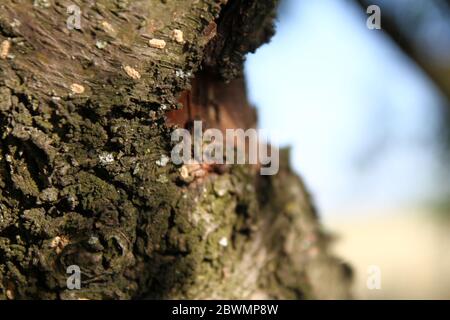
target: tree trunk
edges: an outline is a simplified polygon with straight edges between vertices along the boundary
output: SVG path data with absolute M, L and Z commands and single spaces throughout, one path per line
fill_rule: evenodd
M 327 252 L 328 237 L 322 232 L 314 209 L 301 181 L 290 168 L 288 151 L 281 152 L 279 174 L 272 176 L 260 176 L 257 166 L 245 165 L 176 165 L 167 161 L 173 147 L 170 134 L 176 126 L 189 127 L 191 120 L 200 119 L 210 128 L 250 128 L 256 125 L 255 110 L 247 103 L 241 71 L 245 54 L 268 40 L 272 36 L 275 0 L 149 0 L 127 1 L 49 0 L 21 1 L 5 0 L 0 6 L 0 129 L 0 299 L 24 299 L 237 298 L 348 298 L 351 270 Z M 81 290 L 69 290 L 67 268 L 74 265 L 81 269 Z M 67 20 L 76 23 L 74 3 L 81 9 L 80 29 L 68 28 Z

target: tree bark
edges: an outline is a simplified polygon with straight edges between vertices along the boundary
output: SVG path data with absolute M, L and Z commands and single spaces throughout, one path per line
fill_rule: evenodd
M 177 126 L 189 127 L 191 120 L 202 119 L 210 128 L 248 128 L 256 126 L 256 113 L 247 101 L 241 72 L 245 54 L 270 39 L 276 4 L 275 0 L 197 0 L 77 1 L 53 0 L 19 1 L 5 0 L 0 6 L 0 126 L 0 299 L 80 299 L 197 298 L 349 298 L 351 269 L 328 252 L 328 237 L 321 229 L 315 210 L 301 181 L 289 167 L 287 149 L 281 153 L 280 173 L 273 176 L 260 176 L 257 166 L 230 165 L 186 167 L 163 161 L 172 148 L 170 133 Z M 68 290 L 67 266 L 78 265 L 82 271 L 81 290 Z M 81 29 L 68 30 L 66 22 L 69 16 L 67 9 L 73 3 L 81 8 Z M 182 31 L 183 39 L 173 35 L 174 30 Z

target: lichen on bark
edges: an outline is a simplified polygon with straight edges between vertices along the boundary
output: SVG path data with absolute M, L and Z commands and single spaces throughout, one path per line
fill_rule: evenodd
M 201 93 L 205 90 L 204 79 L 217 90 L 213 101 L 197 102 L 199 109 L 213 107 L 218 115 L 237 114 L 247 116 L 246 126 L 256 123 L 254 112 L 245 99 L 245 87 L 242 81 L 230 81 L 242 71 L 243 56 L 267 40 L 271 33 L 276 1 L 152 0 L 126 1 L 74 1 L 82 11 L 82 30 L 68 30 L 66 25 L 68 1 L 27 1 L 23 3 L 7 0 L 0 5 L 0 42 L 7 41 L 11 44 L 6 57 L 0 63 L 0 299 L 109 299 L 152 298 L 291 298 L 348 297 L 349 269 L 328 254 L 326 237 L 320 229 L 315 212 L 301 182 L 290 169 L 286 154 L 279 175 L 263 178 L 253 166 L 226 166 L 220 170 L 207 172 L 201 178 L 186 182 L 180 175 L 180 168 L 171 163 L 162 164 L 161 157 L 170 156 L 172 124 L 166 118 L 168 113 L 185 113 L 187 108 L 180 96 L 189 91 L 192 81 Z M 68 290 L 66 267 L 77 264 L 82 270 L 82 290 Z M 167 45 L 163 48 L 149 47 L 148 40 L 163 39 Z M 171 36 L 174 29 L 183 31 L 184 42 L 175 41 Z M 228 89 L 236 93 L 237 100 L 230 100 Z M 239 26 L 239 32 L 231 34 L 233 25 Z M 227 126 L 233 117 L 222 123 Z

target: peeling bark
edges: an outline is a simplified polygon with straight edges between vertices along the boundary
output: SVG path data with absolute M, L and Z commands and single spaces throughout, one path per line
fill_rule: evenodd
M 185 126 L 195 118 L 203 119 L 213 128 L 255 127 L 257 115 L 246 99 L 244 81 L 239 79 L 245 54 L 255 49 L 270 38 L 276 1 L 153 0 L 121 1 L 7 1 L 0 4 L 0 43 L 7 41 L 10 45 L 0 63 L 0 125 L 2 136 L 0 146 L 0 299 L 259 298 L 345 298 L 349 296 L 350 269 L 327 252 L 328 239 L 321 229 L 311 201 L 300 180 L 290 169 L 287 150 L 283 155 L 280 173 L 275 176 L 260 176 L 256 166 L 224 166 L 219 170 L 209 170 L 189 183 L 181 178 L 179 166 L 158 161 L 171 150 L 170 134 L 175 125 Z M 67 7 L 75 2 L 82 11 L 81 30 L 67 30 Z M 77 264 L 82 270 L 82 290 L 68 290 L 66 268 Z M 173 38 L 173 30 L 183 31 L 183 42 Z M 148 45 L 151 39 L 165 40 L 165 46 Z

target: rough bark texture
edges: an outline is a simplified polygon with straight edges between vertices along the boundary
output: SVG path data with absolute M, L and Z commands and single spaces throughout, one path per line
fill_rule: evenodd
M 0 60 L 0 299 L 29 298 L 56 299 L 202 298 L 347 298 L 351 271 L 327 251 L 327 238 L 321 230 L 310 200 L 299 178 L 290 170 L 287 151 L 283 152 L 279 175 L 262 177 L 254 166 L 199 167 L 196 173 L 159 160 L 171 150 L 170 133 L 175 125 L 187 126 L 193 118 L 203 119 L 212 127 L 250 127 L 256 124 L 255 113 L 246 100 L 244 83 L 240 77 L 245 53 L 254 50 L 271 36 L 276 1 L 155 0 L 77 1 L 52 0 L 20 1 L 7 0 L 0 3 L 0 42 L 5 53 Z M 82 290 L 68 290 L 66 268 L 74 264 L 80 266 L 82 273 Z M 82 10 L 81 30 L 67 30 L 67 6 L 77 4 Z M 153 38 L 166 40 L 164 49 L 149 47 L 148 40 Z M 183 30 L 184 43 L 174 41 L 171 36 L 173 29 Z M 218 244 L 222 238 L 227 238 L 228 246 Z

